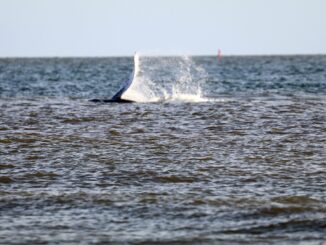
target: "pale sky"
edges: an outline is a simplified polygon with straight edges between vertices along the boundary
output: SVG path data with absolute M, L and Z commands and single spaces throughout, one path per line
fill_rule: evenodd
M 154 52 L 164 54 L 185 54 L 202 55 L 206 54 L 215 55 L 220 48 L 224 54 L 326 54 L 326 0 L 0 0 L 0 57 L 17 56 L 122 56 L 126 55 L 131 56 L 136 51 Z

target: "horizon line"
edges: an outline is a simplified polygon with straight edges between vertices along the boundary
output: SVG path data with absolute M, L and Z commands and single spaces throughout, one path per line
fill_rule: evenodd
M 214 54 L 197 54 L 181 53 L 175 54 L 177 53 L 160 54 L 155 52 L 151 53 L 141 52 L 136 52 L 132 55 L 63 55 L 59 56 L 53 55 L 43 55 L 35 56 L 31 55 L 23 56 L 0 56 L 0 59 L 8 59 L 23 58 L 21 59 L 27 58 L 25 59 L 32 58 L 122 58 L 133 57 L 135 53 L 139 53 L 141 55 L 139 56 L 149 57 L 154 56 L 161 57 L 180 56 L 205 57 L 213 57 L 218 56 L 218 53 Z M 250 54 L 251 53 L 245 54 L 234 54 L 230 53 L 224 54 L 222 52 L 221 57 L 232 57 L 255 56 L 322 56 L 326 55 L 326 53 L 270 53 L 262 54 L 264 53 Z

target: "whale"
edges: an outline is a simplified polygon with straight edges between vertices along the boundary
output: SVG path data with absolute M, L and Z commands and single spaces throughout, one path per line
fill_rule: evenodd
M 130 89 L 133 83 L 134 82 L 139 71 L 139 55 L 136 53 L 134 56 L 134 65 L 133 70 L 128 80 L 124 82 L 122 86 L 116 94 L 110 99 L 94 99 L 90 100 L 91 102 L 108 103 L 130 103 L 137 102 L 130 91 Z

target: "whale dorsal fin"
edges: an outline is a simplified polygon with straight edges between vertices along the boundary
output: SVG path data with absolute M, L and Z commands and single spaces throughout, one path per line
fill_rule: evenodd
M 133 71 L 130 76 L 128 80 L 124 83 L 123 87 L 112 97 L 111 101 L 114 102 L 114 101 L 118 102 L 122 102 L 126 101 L 131 102 L 136 102 L 140 99 L 132 92 L 132 87 L 135 82 L 137 75 L 139 71 L 139 57 L 138 53 L 135 53 L 134 58 L 134 64 Z
M 136 78 L 139 72 L 139 57 L 138 53 L 135 53 L 134 58 L 134 64 L 133 71 L 129 79 L 126 83 L 121 94 L 120 98 L 124 100 L 136 101 L 137 103 L 137 99 L 135 95 L 131 92 L 132 87 L 135 83 Z

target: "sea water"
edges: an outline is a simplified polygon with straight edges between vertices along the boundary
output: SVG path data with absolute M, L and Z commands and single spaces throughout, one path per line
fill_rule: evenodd
M 0 59 L 0 244 L 261 244 L 325 244 L 326 229 L 326 56 L 274 56 L 212 57 L 140 57 L 138 87 L 146 98 L 144 103 L 118 104 L 94 104 L 88 99 L 108 99 L 118 91 L 133 69 L 133 57 L 101 58 L 64 58 Z

